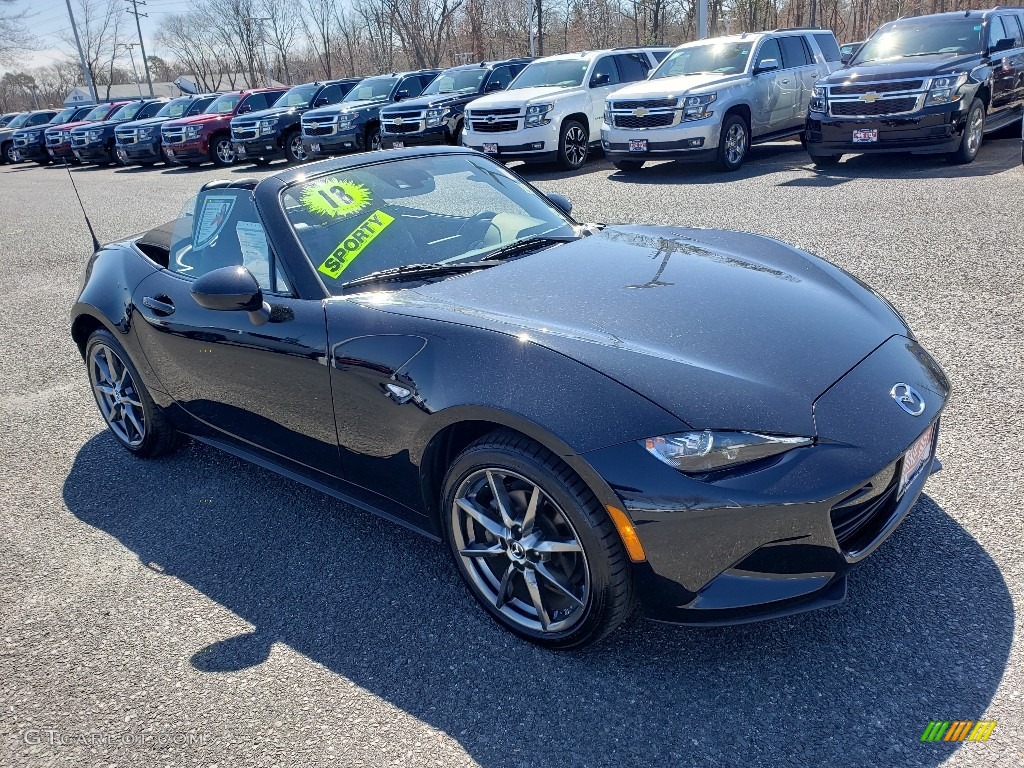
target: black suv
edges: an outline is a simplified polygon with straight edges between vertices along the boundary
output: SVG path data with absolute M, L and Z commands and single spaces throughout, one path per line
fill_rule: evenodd
M 250 159 L 257 165 L 263 165 L 282 155 L 290 162 L 302 162 L 308 159 L 301 137 L 301 116 L 310 109 L 336 104 L 364 78 L 350 78 L 321 82 L 315 82 L 294 86 L 276 101 L 273 107 L 234 118 L 231 122 L 232 142 L 239 161 Z
M 0 164 L 7 162 L 12 163 L 20 162 L 20 156 L 14 142 L 14 135 L 21 129 L 40 127 L 50 122 L 57 114 L 57 110 L 41 110 L 17 114 L 7 125 L 0 129 Z
M 93 106 L 84 107 L 68 107 L 58 113 L 49 121 L 44 124 L 21 128 L 13 134 L 14 147 L 20 161 L 32 160 L 41 165 L 46 165 L 50 163 L 51 159 L 46 150 L 45 132 L 48 128 L 80 120 L 92 110 Z
M 532 59 L 520 58 L 453 67 L 443 71 L 423 90 L 421 97 L 383 108 L 380 113 L 382 148 L 398 148 L 417 145 L 459 144 L 463 126 L 464 109 L 469 102 L 484 94 L 504 90 L 509 84 Z
M 848 66 L 818 81 L 810 105 L 805 136 L 810 157 L 818 167 L 836 164 L 844 153 L 889 152 L 944 154 L 953 162 L 970 163 L 976 156 L 984 135 L 1021 119 L 1024 92 L 1020 81 L 1024 74 L 1024 9 L 1000 8 L 989 10 L 956 12 L 906 18 L 882 25 L 857 52 Z
M 130 121 L 154 117 L 167 102 L 167 99 L 145 99 L 129 102 L 113 113 L 109 119 L 80 126 L 71 130 L 70 138 L 74 156 L 82 162 L 103 165 L 108 165 L 116 160 L 115 143 L 115 129 L 117 125 Z
M 189 94 L 174 99 L 168 102 L 152 117 L 121 123 L 115 127 L 115 151 L 120 162 L 126 165 L 136 165 L 149 166 L 161 161 L 169 162 L 163 152 L 160 126 L 165 122 L 202 113 L 219 94 Z
M 418 97 L 441 70 L 432 69 L 369 77 L 362 80 L 336 105 L 308 111 L 302 117 L 302 140 L 305 151 L 311 156 L 326 156 L 380 148 L 380 110 L 388 104 Z

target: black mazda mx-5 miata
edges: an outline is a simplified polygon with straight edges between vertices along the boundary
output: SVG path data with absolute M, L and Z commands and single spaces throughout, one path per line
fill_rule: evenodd
M 540 192 L 486 156 L 461 148 L 424 148 L 360 154 L 291 169 L 263 179 L 208 183 L 175 221 L 98 250 L 91 260 L 70 324 L 100 410 L 115 439 L 138 457 L 152 457 L 172 450 L 183 433 L 444 541 L 470 591 L 499 623 L 529 640 L 552 647 L 583 647 L 609 633 L 639 604 L 650 619 L 688 624 L 727 624 L 783 615 L 837 603 L 845 597 L 847 571 L 874 550 L 905 517 L 932 471 L 939 417 L 949 394 L 947 378 L 889 303 L 842 270 L 788 245 L 752 234 L 680 227 L 581 225 L 569 218 L 569 200 Z

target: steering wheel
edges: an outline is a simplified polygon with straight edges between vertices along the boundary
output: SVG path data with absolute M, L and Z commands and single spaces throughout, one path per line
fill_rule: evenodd
M 483 211 L 469 218 L 459 229 L 457 233 L 458 237 L 466 237 L 471 246 L 466 250 L 472 250 L 483 246 L 485 237 L 493 224 L 493 220 L 498 213 L 491 211 Z

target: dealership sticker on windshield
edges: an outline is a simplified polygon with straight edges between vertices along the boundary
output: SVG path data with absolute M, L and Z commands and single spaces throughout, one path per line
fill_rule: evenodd
M 352 181 L 329 178 L 308 184 L 303 189 L 300 200 L 304 208 L 311 213 L 334 218 L 339 217 L 343 218 L 358 212 L 367 207 L 372 202 L 372 194 L 366 186 Z
M 339 244 L 325 261 L 318 267 L 318 271 L 336 280 L 340 275 L 371 242 L 386 228 L 394 222 L 394 218 L 379 210 L 373 213 L 361 223 Z

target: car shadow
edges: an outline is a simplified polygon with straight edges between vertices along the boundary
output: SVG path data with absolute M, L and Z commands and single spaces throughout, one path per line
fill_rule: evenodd
M 510 765 L 697 765 L 773 766 L 785 764 L 938 766 L 958 749 L 984 749 L 989 745 L 925 744 L 919 740 L 929 720 L 982 719 L 1006 668 L 1014 627 L 1013 605 L 999 569 L 978 542 L 926 495 L 889 541 L 851 575 L 850 600 L 836 608 L 763 623 L 726 628 L 684 629 L 634 620 L 587 653 L 557 653 L 536 648 L 504 632 L 479 609 L 459 581 L 442 546 L 195 442 L 165 459 L 138 462 L 102 432 L 80 448 L 63 489 L 64 502 L 77 518 L 117 539 L 153 571 L 184 582 L 253 625 L 254 630 L 195 650 L 189 661 L 196 670 L 220 675 L 262 664 L 274 643 L 284 643 L 339 676 L 338 688 L 353 683 L 457 740 L 474 761 L 489 768 Z

